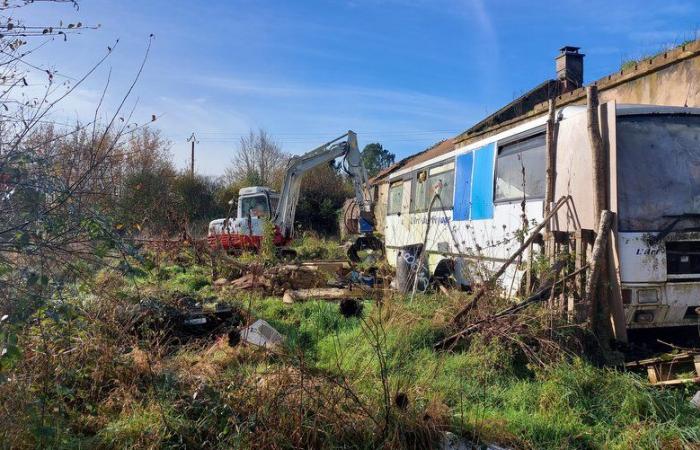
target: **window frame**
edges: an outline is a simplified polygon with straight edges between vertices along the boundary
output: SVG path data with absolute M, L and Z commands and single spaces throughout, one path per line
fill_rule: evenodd
M 546 126 L 542 125 L 526 131 L 503 139 L 496 142 L 496 151 L 493 178 L 493 189 L 492 196 L 494 205 L 514 203 L 523 201 L 522 197 L 515 198 L 499 199 L 496 198 L 496 187 L 498 179 L 498 175 L 499 161 L 503 147 L 532 138 L 542 135 L 545 137 L 545 167 L 546 165 Z M 540 196 L 525 196 L 525 201 L 541 201 L 545 199 L 546 193 Z M 516 155 L 533 149 L 525 149 L 506 156 Z M 546 176 L 546 166 L 545 168 L 545 178 Z
M 267 217 L 263 216 L 258 218 L 268 219 L 272 219 L 274 214 L 275 214 L 271 207 L 270 193 L 264 192 L 258 193 L 244 196 L 244 198 L 238 200 L 241 207 L 241 217 L 248 217 L 248 213 L 243 210 L 243 206 L 242 202 L 248 199 L 253 199 L 257 197 L 264 197 L 266 202 L 268 211 L 267 213 Z
M 389 186 L 387 196 L 387 216 L 394 215 L 400 215 L 402 212 L 404 188 L 404 178 L 397 178 L 399 179 L 389 180 Z M 392 212 L 392 208 L 393 204 L 391 194 L 392 188 L 399 188 L 401 192 L 401 200 L 398 205 L 398 209 L 396 212 Z
M 455 170 L 455 158 L 454 156 L 447 159 L 422 167 L 411 172 L 409 177 L 412 183 L 411 188 L 411 199 L 409 213 L 424 213 L 428 211 L 430 203 L 430 199 L 427 199 L 427 190 L 426 192 L 425 209 L 416 209 L 416 192 L 418 184 L 418 174 L 422 172 L 426 172 L 426 178 L 424 183 L 428 183 L 431 176 L 437 175 L 448 172 L 453 172 L 452 193 L 452 205 L 443 207 L 437 206 L 433 208 L 433 211 L 451 210 L 454 206 L 454 200 Z M 453 164 L 452 168 L 431 175 L 431 170 L 443 166 L 450 165 L 448 164 Z

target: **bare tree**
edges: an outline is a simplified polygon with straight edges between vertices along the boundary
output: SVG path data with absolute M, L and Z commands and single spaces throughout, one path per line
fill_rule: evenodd
M 251 184 L 268 186 L 279 188 L 289 155 L 282 151 L 278 143 L 264 130 L 260 129 L 256 132 L 251 130 L 247 136 L 241 138 L 238 150 L 232 160 L 232 165 L 226 170 L 225 177 L 227 182 L 239 184 Z
M 25 0 L 7 1 L 0 6 L 0 310 L 19 322 L 50 297 L 77 271 L 86 269 L 86 264 L 98 263 L 108 249 L 124 248 L 118 239 L 109 215 L 105 214 L 115 192 L 115 182 L 120 176 L 125 138 L 143 127 L 133 122 L 132 112 L 123 113 L 126 103 L 146 61 L 148 49 L 130 87 L 112 114 L 101 125 L 96 121 L 103 101 L 96 103 L 93 121 L 69 127 L 54 123 L 52 113 L 60 103 L 78 88 L 112 53 L 116 44 L 106 48 L 104 56 L 76 80 L 64 78 L 53 69 L 46 69 L 26 59 L 38 48 L 67 40 L 67 36 L 89 28 L 80 23 L 64 23 L 60 21 L 54 25 L 25 24 L 11 16 L 20 8 L 31 8 L 34 2 Z M 47 0 L 56 3 L 67 3 L 77 7 L 75 1 Z

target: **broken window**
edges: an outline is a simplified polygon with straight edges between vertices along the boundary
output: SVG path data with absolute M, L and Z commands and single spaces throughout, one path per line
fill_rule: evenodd
M 401 212 L 402 205 L 403 183 L 402 181 L 399 181 L 391 184 L 389 191 L 389 197 L 388 214 L 397 214 Z
M 416 185 L 414 190 L 413 205 L 413 212 L 419 212 L 427 210 L 427 204 L 426 197 L 427 199 L 428 174 L 427 170 L 423 170 L 416 173 Z
M 433 196 L 437 193 L 441 201 L 437 201 L 432 209 L 444 208 L 448 209 L 453 207 L 454 179 L 454 163 L 450 163 L 442 166 L 431 169 L 428 181 L 428 189 L 426 201 L 427 208 L 432 200 Z
M 496 166 L 495 202 L 505 202 L 526 199 L 544 198 L 545 190 L 545 163 L 546 153 L 545 134 L 540 134 L 501 146 L 499 150 Z

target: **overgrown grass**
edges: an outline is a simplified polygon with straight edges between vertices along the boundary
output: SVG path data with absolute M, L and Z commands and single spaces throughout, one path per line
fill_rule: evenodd
M 22 333 L 23 359 L 5 384 L 0 385 L 2 431 L 0 438 L 14 447 L 97 447 L 122 448 L 205 447 L 284 448 L 295 447 L 391 448 L 436 446 L 440 431 L 449 430 L 478 442 L 492 442 L 516 448 L 683 448 L 700 443 L 700 413 L 689 404 L 691 389 L 663 390 L 648 387 L 639 375 L 594 366 L 583 358 L 565 355 L 534 365 L 516 345 L 487 333 L 477 333 L 466 347 L 450 352 L 435 352 L 431 345 L 445 333 L 445 323 L 460 301 L 437 295 L 386 298 L 382 304 L 364 301 L 362 317 L 344 318 L 334 303 L 316 301 L 285 306 L 278 298 L 214 292 L 206 267 L 173 264 L 155 268 L 126 280 L 109 271 L 96 275 L 93 286 L 84 286 L 37 314 L 35 323 Z M 214 296 L 241 305 L 253 319 L 262 318 L 287 337 L 283 346 L 271 352 L 240 346 L 230 348 L 225 337 L 178 347 L 168 346 L 158 331 L 134 336 L 122 313 L 142 297 L 154 295 L 163 298 L 186 295 L 200 300 Z

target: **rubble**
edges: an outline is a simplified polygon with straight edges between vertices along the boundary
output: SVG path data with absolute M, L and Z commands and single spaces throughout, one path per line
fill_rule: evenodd
M 700 391 L 697 391 L 690 401 L 692 405 L 696 407 L 698 409 L 700 409 Z
M 216 303 L 213 308 L 203 308 L 201 304 L 191 297 L 182 297 L 170 304 L 159 299 L 149 298 L 142 300 L 130 315 L 133 324 L 132 329 L 137 333 L 141 333 L 146 329 L 163 331 L 176 340 L 185 341 L 195 338 L 223 334 L 229 330 L 238 327 L 242 321 L 242 313 L 238 308 L 224 303 Z
M 288 264 L 268 268 L 258 271 L 252 271 L 230 282 L 224 282 L 220 279 L 213 284 L 217 288 L 223 288 L 227 287 L 234 290 L 259 291 L 267 295 L 283 295 L 286 290 L 317 288 L 327 286 L 329 279 L 333 277 L 334 269 L 340 271 L 338 264 L 325 265 L 317 264 L 307 264 L 294 265 Z
M 265 320 L 259 319 L 251 325 L 240 330 L 240 338 L 246 343 L 261 347 L 270 348 L 277 346 L 284 341 L 284 337 L 267 322 Z

